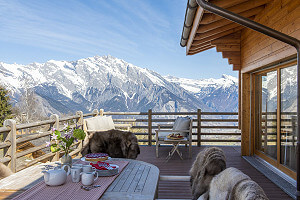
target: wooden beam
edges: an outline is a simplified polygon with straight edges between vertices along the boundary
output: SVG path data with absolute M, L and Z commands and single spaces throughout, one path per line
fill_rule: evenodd
M 248 1 L 249 0 L 229 0 L 225 1 L 215 0 L 210 0 L 209 2 L 213 4 L 218 6 L 219 7 L 226 8 L 231 7 L 238 4 Z
M 206 47 L 199 50 L 193 51 L 189 51 L 188 55 L 192 55 L 205 51 L 209 49 L 214 48 L 214 46 L 209 46 L 211 47 Z
M 218 41 L 215 40 L 211 41 L 211 45 L 217 45 L 215 46 L 220 45 L 240 45 L 240 39 L 235 39 L 223 40 L 217 39 Z
M 218 45 L 217 47 L 216 45 L 217 52 L 230 51 L 240 51 L 240 45 Z
M 198 28 L 199 24 L 199 22 L 200 22 L 204 12 L 204 9 L 202 7 L 198 6 L 195 17 L 194 19 L 192 28 L 190 33 L 189 36 L 186 47 L 186 55 L 188 55 L 191 47 L 194 40 L 195 35 L 196 37 L 196 32 Z
M 236 70 L 240 70 L 241 66 L 241 65 L 234 64 L 233 66 L 233 70 L 236 71 Z
M 242 156 L 246 156 L 250 155 L 249 147 L 250 137 L 250 119 L 251 121 L 250 114 L 250 91 L 251 93 L 250 86 L 250 74 L 244 73 L 242 75 L 242 82 L 241 105 L 241 112 L 242 110 L 241 117 L 241 134 L 242 132 L 241 141 L 241 152 Z
M 244 28 L 244 27 L 238 24 L 233 22 L 233 23 L 220 27 L 217 28 L 207 32 L 203 33 L 197 33 L 194 39 L 196 40 L 200 40 L 217 34 L 228 31 L 228 30 L 235 29 L 236 31 L 233 32 L 235 32 L 238 30 L 240 30 Z M 248 18 L 252 20 L 255 18 L 253 17 Z M 216 37 L 215 39 L 217 39 Z
M 242 26 L 236 23 L 232 23 L 230 24 L 224 26 L 220 27 L 219 27 L 210 31 L 203 33 L 197 33 L 195 37 L 198 40 L 203 39 L 208 37 L 214 35 L 227 31 L 231 29 L 232 29 Z
M 241 62 L 240 58 L 228 58 L 228 62 L 229 64 L 240 65 L 241 63 Z
M 228 10 L 232 12 L 240 14 L 241 13 L 251 9 L 256 8 L 263 5 L 267 4 L 267 3 L 272 0 L 251 0 L 231 7 L 226 10 Z M 223 18 L 214 14 L 205 14 L 205 16 L 204 14 L 200 23 L 201 24 L 207 24 L 212 23 L 221 19 Z
M 200 46 L 204 43 L 208 41 L 214 40 L 230 34 L 239 31 L 245 27 L 240 26 L 239 27 L 226 31 L 223 32 L 209 37 L 199 40 L 195 40 L 197 39 L 196 37 L 193 43 L 192 46 Z
M 208 42 L 204 43 L 200 46 L 195 46 L 190 48 L 190 51 L 193 51 L 208 47 L 209 46 L 214 46 L 212 45 L 211 44 L 208 40 Z
M 197 32 L 198 33 L 203 33 L 217 28 L 218 27 L 226 25 L 232 23 L 232 21 L 222 18 L 221 19 L 216 21 L 209 24 L 201 24 L 198 29 Z M 241 16 L 249 18 L 248 17 L 254 16 L 261 12 L 264 8 L 264 6 L 259 6 L 259 7 L 248 10 L 244 12 L 240 13 Z
M 225 58 L 236 57 L 240 57 L 241 56 L 241 52 L 239 51 L 225 51 L 223 52 L 222 53 L 222 57 Z
M 214 47 L 215 46 L 208 45 L 206 46 L 204 46 L 200 48 L 191 49 L 190 52 L 199 52 L 200 51 L 209 49 Z

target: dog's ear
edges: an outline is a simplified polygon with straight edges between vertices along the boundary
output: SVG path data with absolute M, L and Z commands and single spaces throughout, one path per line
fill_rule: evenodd
M 137 146 L 137 152 L 138 150 L 137 154 L 140 154 L 140 149 L 138 145 Z
M 89 143 L 84 146 L 83 147 L 81 151 L 81 154 L 84 156 L 90 152 L 90 147 Z
M 121 144 L 121 148 L 123 155 L 124 158 L 127 158 L 128 154 L 128 148 L 126 143 L 128 143 L 126 141 L 122 141 Z
M 91 135 L 86 135 L 86 136 L 83 142 L 83 146 L 81 152 L 81 153 L 83 156 L 89 153 L 90 149 L 90 143 L 89 145 L 90 141 L 91 138 L 93 138 L 89 136 Z

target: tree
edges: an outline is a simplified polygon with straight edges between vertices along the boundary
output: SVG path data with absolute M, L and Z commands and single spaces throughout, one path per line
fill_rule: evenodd
M 3 126 L 3 122 L 7 119 L 13 118 L 12 117 L 12 107 L 10 103 L 9 104 L 10 98 L 8 94 L 10 92 L 7 90 L 2 86 L 0 86 L 0 126 Z
M 19 105 L 19 109 L 23 112 L 21 112 L 21 118 L 20 116 L 21 121 L 19 122 L 23 123 L 27 123 L 38 120 L 41 120 L 42 117 L 38 108 L 38 104 L 36 95 L 33 88 L 25 88 L 25 90 L 20 99 Z

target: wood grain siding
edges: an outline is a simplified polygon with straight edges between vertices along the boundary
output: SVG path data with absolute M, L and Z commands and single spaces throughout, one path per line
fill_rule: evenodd
M 250 155 L 249 149 L 250 135 L 250 89 L 250 74 L 244 73 L 242 75 L 241 73 L 242 80 L 242 84 L 241 103 L 241 107 L 242 111 L 241 112 L 241 134 L 242 132 L 241 141 L 241 153 L 243 156 Z
M 241 71 L 243 73 L 255 70 L 263 66 L 265 66 L 296 55 L 296 49 L 284 43 L 249 29 L 243 29 L 241 35 L 241 61 L 242 67 Z M 269 3 L 263 11 L 256 15 L 255 21 L 296 38 L 300 39 L 300 1 L 288 0 L 274 0 L 273 2 Z

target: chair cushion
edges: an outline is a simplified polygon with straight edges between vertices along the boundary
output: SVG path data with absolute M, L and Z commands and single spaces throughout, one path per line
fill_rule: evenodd
M 191 118 L 187 116 L 188 117 L 178 117 L 175 121 L 173 127 L 172 131 L 173 130 L 189 130 L 190 122 Z M 185 132 L 180 132 L 180 136 L 181 135 L 185 137 L 187 137 L 187 134 L 189 133 Z
M 87 128 L 87 130 L 101 131 L 105 131 L 113 129 L 115 129 L 115 127 L 111 116 L 96 116 L 91 118 L 85 119 Z

